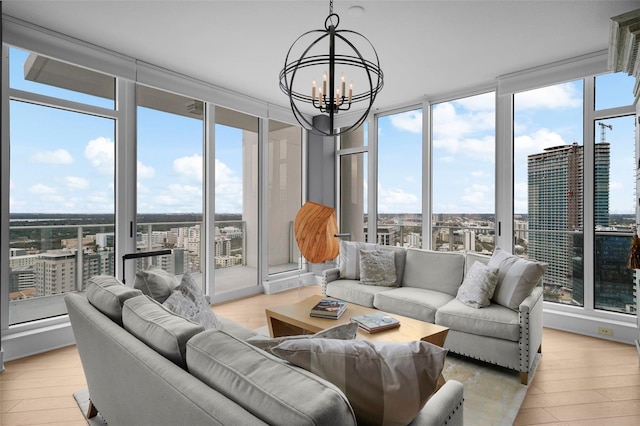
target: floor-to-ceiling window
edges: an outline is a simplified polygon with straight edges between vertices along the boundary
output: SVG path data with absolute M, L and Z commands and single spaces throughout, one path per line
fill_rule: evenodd
M 633 113 L 633 93 L 634 79 L 623 73 L 596 75 L 594 82 L 595 106 L 593 126 L 594 142 L 594 251 L 594 309 L 623 313 L 636 313 L 637 301 L 634 289 L 634 270 L 627 269 L 627 259 L 635 224 L 636 214 L 636 189 L 634 185 L 638 167 L 635 163 L 635 117 Z
M 96 274 L 114 274 L 114 176 L 115 122 L 114 118 L 115 78 L 16 48 L 9 48 L 10 146 L 10 183 L 9 272 L 9 326 L 66 314 L 63 298 L 66 293 L 83 290 L 87 279 Z
M 259 120 L 255 117 L 221 107 L 215 107 L 215 228 L 212 236 L 215 240 L 215 295 L 258 285 L 258 228 L 259 224 L 258 199 L 259 177 L 258 162 L 259 136 Z
M 173 253 L 138 259 L 136 263 L 137 269 L 145 269 L 152 266 L 159 267 L 176 275 L 188 272 L 200 283 L 204 272 L 203 251 L 205 235 L 203 231 L 203 180 L 204 166 L 203 157 L 204 135 L 204 102 L 172 93 L 144 86 L 138 85 L 136 90 L 137 110 L 137 219 L 136 249 L 139 253 L 171 249 Z
M 269 119 L 268 182 L 268 234 L 269 248 L 268 253 L 270 274 L 297 270 L 300 266 L 300 253 L 294 237 L 293 223 L 302 202 L 302 128 L 292 125 Z
M 421 248 L 423 219 L 422 206 L 422 132 L 423 127 L 422 108 L 377 117 L 378 132 L 377 137 L 377 218 L 376 243 L 384 245 Z
M 583 80 L 565 83 L 514 94 L 514 237 L 516 254 L 548 264 L 544 279 L 544 300 L 566 304 L 583 305 L 582 285 L 584 274 L 584 210 L 583 205 L 584 189 L 583 96 Z
M 490 254 L 494 251 L 495 243 L 495 92 L 490 92 L 432 105 L 432 174 L 431 178 L 432 194 L 432 249 L 440 251 L 473 251 Z

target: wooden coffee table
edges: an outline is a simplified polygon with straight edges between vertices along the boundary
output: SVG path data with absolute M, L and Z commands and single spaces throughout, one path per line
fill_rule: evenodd
M 313 317 L 309 315 L 312 307 L 321 299 L 326 297 L 315 295 L 296 303 L 266 309 L 267 323 L 271 337 L 278 337 L 305 334 L 313 334 L 336 325 L 348 323 L 352 316 L 368 314 L 381 311 L 355 304 L 348 303 L 348 308 L 338 320 Z M 443 347 L 449 329 L 445 327 L 394 314 L 389 314 L 400 321 L 401 325 L 397 328 L 370 334 L 358 328 L 357 338 L 365 340 L 388 342 L 401 342 L 422 340 Z

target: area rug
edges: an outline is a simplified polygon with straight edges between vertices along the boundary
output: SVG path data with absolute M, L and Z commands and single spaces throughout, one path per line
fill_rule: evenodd
M 489 426 L 513 425 L 514 421 L 525 398 L 528 387 L 521 384 L 519 372 L 448 353 L 443 374 L 446 380 L 455 380 L 461 382 L 464 387 L 464 426 Z M 533 366 L 533 372 L 529 373 L 529 383 L 531 383 L 540 358 L 538 353 Z

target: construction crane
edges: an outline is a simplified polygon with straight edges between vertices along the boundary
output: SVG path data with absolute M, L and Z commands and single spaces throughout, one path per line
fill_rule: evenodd
M 600 141 L 600 143 L 606 143 L 605 127 L 606 128 L 608 128 L 610 130 L 612 130 L 612 125 L 608 125 L 602 122 L 598 122 L 598 124 L 601 128 Z

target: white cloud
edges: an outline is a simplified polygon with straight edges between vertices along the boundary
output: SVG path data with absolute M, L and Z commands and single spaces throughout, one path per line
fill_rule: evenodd
M 451 156 L 441 156 L 443 157 L 439 157 L 439 162 L 446 163 L 451 163 L 455 161 L 455 157 Z
M 471 172 L 471 176 L 477 178 L 487 178 L 492 176 L 488 173 L 484 171 L 479 170 L 477 171 L 473 171 Z
M 574 83 L 565 83 L 565 84 L 549 86 L 516 94 L 514 104 L 518 111 L 529 109 L 536 109 L 540 108 L 549 109 L 559 109 L 579 107 L 582 105 L 582 94 Z
M 154 205 L 167 207 L 176 212 L 197 212 L 202 211 L 202 191 L 200 187 L 190 185 L 172 184 L 167 187 L 167 191 L 152 198 L 153 205 L 149 208 L 152 210 Z
M 215 161 L 215 175 L 216 211 L 221 213 L 242 212 L 243 200 L 242 202 L 243 192 L 243 187 L 241 178 L 236 175 L 235 172 L 224 163 L 217 159 Z
M 140 179 L 146 179 L 153 178 L 155 175 L 155 169 L 151 166 L 147 166 L 140 161 L 138 159 L 137 164 L 137 178 Z
M 56 189 L 52 187 L 39 183 L 30 187 L 28 190 L 31 193 L 39 195 L 53 195 L 57 193 Z
M 525 183 L 514 183 L 514 213 L 528 213 L 528 183 L 524 182 Z
M 532 134 L 518 136 L 514 138 L 514 157 L 516 158 L 515 163 L 517 164 L 522 161 L 525 161 L 528 155 L 535 154 L 543 152 L 547 148 L 569 144 L 562 137 L 561 135 L 545 128 L 541 128 Z
M 390 117 L 391 124 L 398 129 L 401 130 L 419 134 L 422 133 L 422 110 L 416 110 L 407 112 L 395 114 Z
M 85 189 L 89 187 L 90 185 L 89 180 L 85 178 L 79 177 L 69 176 L 64 178 L 65 181 L 67 185 L 70 189 Z
M 38 163 L 50 164 L 65 165 L 71 164 L 74 162 L 73 158 L 69 152 L 63 149 L 60 149 L 52 151 L 39 151 L 33 154 L 31 160 Z
M 378 185 L 378 207 L 380 213 L 397 213 L 418 212 L 422 210 L 420 199 L 417 195 L 406 192 L 402 189 L 396 188 L 385 189 L 382 185 Z
M 114 170 L 114 143 L 111 139 L 103 137 L 99 137 L 88 142 L 84 152 L 85 157 L 93 167 L 97 169 L 100 173 L 109 174 L 113 174 Z
M 610 185 L 609 186 L 610 190 L 621 190 L 625 187 L 623 183 L 618 181 L 610 181 Z
M 203 166 L 202 155 L 191 155 L 193 156 L 179 158 L 173 161 L 173 166 L 174 170 L 180 175 L 190 180 L 198 182 L 202 182 L 203 172 L 202 174 Z

